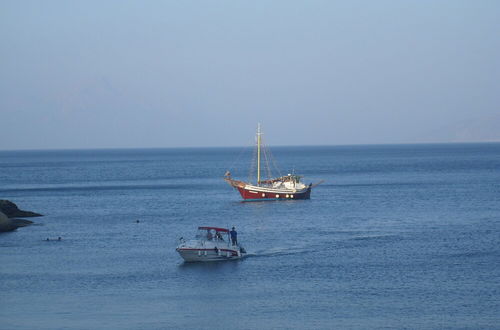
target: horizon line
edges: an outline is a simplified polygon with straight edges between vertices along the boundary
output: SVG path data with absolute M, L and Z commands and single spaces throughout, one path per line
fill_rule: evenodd
M 32 151 L 77 151 L 120 150 L 149 150 L 172 149 L 211 149 L 234 148 L 252 147 L 253 145 L 236 145 L 232 146 L 189 146 L 167 147 L 106 147 L 60 148 L 43 148 L 35 149 L 31 148 L 13 149 L 0 149 L 0 152 Z M 359 146 L 385 146 L 408 145 L 428 145 L 451 144 L 491 144 L 500 143 L 500 141 L 491 140 L 493 141 L 465 141 L 443 142 L 427 142 L 395 143 L 370 143 L 336 144 L 315 144 L 293 145 L 268 145 L 268 147 L 276 148 L 291 147 L 346 147 L 350 146 L 354 147 Z

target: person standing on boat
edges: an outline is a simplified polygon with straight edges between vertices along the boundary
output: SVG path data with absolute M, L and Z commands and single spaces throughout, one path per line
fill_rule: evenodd
M 232 244 L 233 246 L 238 244 L 237 241 L 237 233 L 234 226 L 233 228 L 232 226 L 232 231 L 231 229 L 230 233 Z

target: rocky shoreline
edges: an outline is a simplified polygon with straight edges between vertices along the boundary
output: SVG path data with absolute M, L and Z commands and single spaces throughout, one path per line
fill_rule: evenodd
M 29 211 L 20 210 L 15 203 L 7 200 L 0 200 L 0 232 L 7 232 L 15 230 L 20 227 L 24 227 L 34 223 L 33 221 L 22 219 L 18 219 L 18 217 L 35 217 L 44 216 L 41 214 Z

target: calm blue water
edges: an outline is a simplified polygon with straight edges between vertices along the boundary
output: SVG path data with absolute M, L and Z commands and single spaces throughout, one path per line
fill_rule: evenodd
M 32 218 L 38 224 L 0 235 L 0 329 L 289 329 L 361 329 L 386 328 L 439 329 L 500 328 L 500 144 L 447 144 L 443 145 L 422 145 L 273 148 L 273 154 L 282 169 L 292 168 L 304 175 L 307 182 L 326 181 L 312 191 L 312 200 L 298 201 L 242 203 L 239 194 L 221 180 L 226 169 L 231 168 L 234 176 L 246 178 L 250 161 L 237 148 L 215 149 L 198 149 L 0 152 L 0 198 L 14 201 L 23 209 L 44 213 L 46 217 Z M 250 256 L 240 261 L 210 264 L 184 264 L 175 251 L 178 238 L 193 236 L 198 225 L 235 226 Z M 43 240 L 59 236 L 64 239 L 60 242 Z

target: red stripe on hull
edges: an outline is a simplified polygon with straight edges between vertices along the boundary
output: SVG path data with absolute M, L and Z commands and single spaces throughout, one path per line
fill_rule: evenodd
M 244 200 L 285 200 L 306 199 L 310 199 L 311 187 L 309 187 L 304 191 L 296 193 L 284 193 L 264 192 L 249 190 L 244 188 L 238 187 L 237 188 L 241 195 Z

